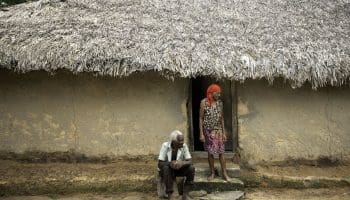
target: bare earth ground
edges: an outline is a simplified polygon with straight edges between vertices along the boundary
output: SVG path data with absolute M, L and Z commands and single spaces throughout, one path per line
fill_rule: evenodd
M 115 193 L 136 191 L 141 192 L 151 192 L 156 190 L 154 179 L 156 171 L 156 161 L 118 161 L 106 164 L 96 163 L 97 164 L 89 163 L 23 163 L 5 160 L 0 160 L 0 196 L 22 195 L 55 194 L 64 194 L 92 192 Z
M 338 188 L 306 189 L 299 190 L 293 189 L 259 189 L 246 192 L 245 199 L 250 200 L 327 200 L 350 200 L 350 188 L 348 187 L 346 188 Z
M 70 163 L 22 163 L 9 160 L 0 160 L 0 184 L 9 181 L 13 182 L 22 181 L 26 179 L 49 180 L 61 179 L 82 180 L 97 177 L 108 180 L 112 180 L 116 178 L 119 180 L 134 178 L 135 179 L 148 177 L 150 178 L 156 174 L 156 161 L 116 161 L 112 163 L 104 164 L 96 163 L 98 164 L 90 163 L 78 163 L 74 164 Z M 257 166 L 256 172 L 264 174 L 271 174 L 283 176 L 289 176 L 304 177 L 311 176 L 335 178 L 345 177 L 350 178 L 350 165 L 345 165 L 329 167 L 320 167 L 301 165 L 284 167 L 274 166 Z
M 68 200 L 78 200 L 82 199 L 97 200 L 143 200 L 158 199 L 156 195 L 156 190 L 153 186 L 143 190 L 145 183 L 151 185 L 156 173 L 156 160 L 132 161 L 117 161 L 107 164 L 95 163 L 78 163 L 74 164 L 70 163 L 24 163 L 6 160 L 0 160 L 0 185 L 12 185 L 27 186 L 19 184 L 28 182 L 45 189 L 33 194 L 39 196 L 20 196 L 0 197 L 0 199 L 13 200 L 49 200 L 53 199 Z M 304 199 L 308 200 L 325 199 L 341 200 L 350 199 L 350 187 L 338 187 L 336 188 L 304 189 L 251 188 L 246 189 L 246 199 L 254 200 L 283 199 Z M 350 166 L 347 165 L 327 167 L 320 167 L 301 165 L 289 167 L 267 166 L 258 166 L 254 173 L 273 174 L 283 176 L 308 177 L 309 176 L 339 178 L 350 178 Z M 63 197 L 54 193 L 46 192 L 46 187 L 49 182 L 54 190 L 57 186 L 55 182 L 64 184 L 77 181 L 85 184 L 94 183 L 96 187 L 96 181 L 103 183 L 110 181 L 110 185 L 103 185 L 107 187 L 114 186 L 113 191 L 100 191 L 103 193 L 98 193 L 89 189 L 82 191 L 73 189 L 72 192 L 63 192 Z M 132 180 L 131 185 L 126 188 L 119 188 L 113 184 L 126 181 Z M 133 188 L 142 188 L 137 192 L 131 192 Z M 26 193 L 24 195 L 31 195 L 32 193 Z M 58 186 L 65 189 L 62 185 Z M 30 191 L 31 187 L 26 191 Z
M 250 200 L 350 200 L 350 188 L 335 188 L 331 189 L 327 188 L 325 189 L 307 189 L 303 190 L 289 189 L 257 189 L 246 191 L 245 199 Z M 16 196 L 12 197 L 0 198 L 0 199 L 5 200 L 65 200 L 154 200 L 158 199 L 156 194 L 150 193 L 143 193 L 131 192 L 129 193 L 124 193 L 116 195 L 108 195 L 86 194 L 78 194 L 66 196 L 53 196 L 49 197 L 47 196 Z
M 80 163 L 73 164 L 71 163 L 21 163 L 13 161 L 4 160 L 0 160 L 0 182 L 7 181 L 16 182 L 25 179 L 34 179 L 43 180 L 58 179 L 87 180 L 93 176 L 103 179 L 108 179 L 113 180 L 113 178 L 117 178 L 119 180 L 134 178 L 151 176 L 154 175 L 156 167 L 155 162 L 145 161 L 131 161 L 123 162 L 123 161 L 106 164 Z
M 156 195 L 157 194 L 146 193 L 131 192 L 127 193 L 123 193 L 116 195 L 108 195 L 88 194 L 77 194 L 73 195 L 57 196 L 50 196 L 52 197 L 44 196 L 17 196 L 2 198 L 0 197 L 1 200 L 153 200 L 158 199 Z
M 303 165 L 299 165 L 295 166 L 288 166 L 284 167 L 274 166 L 258 166 L 256 170 L 260 173 L 275 174 L 273 175 L 288 176 L 303 177 L 312 176 L 323 177 L 336 178 L 340 178 L 345 177 L 350 178 L 350 165 L 346 165 L 327 167 L 319 167 Z

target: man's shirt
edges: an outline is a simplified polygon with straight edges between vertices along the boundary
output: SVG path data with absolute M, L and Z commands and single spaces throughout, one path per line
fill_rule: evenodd
M 161 147 L 159 155 L 158 160 L 171 162 L 172 154 L 171 142 L 164 142 Z M 177 153 L 176 160 L 187 160 L 191 159 L 191 156 L 188 148 L 186 144 L 183 144 L 183 147 L 178 149 Z

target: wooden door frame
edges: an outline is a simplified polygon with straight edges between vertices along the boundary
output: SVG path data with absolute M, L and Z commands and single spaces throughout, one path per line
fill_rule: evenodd
M 189 135 L 188 133 L 189 141 L 189 150 L 192 152 L 194 152 L 194 139 L 193 120 L 192 103 L 192 77 L 189 82 L 188 96 L 187 105 L 187 111 L 188 121 L 187 119 L 189 126 Z
M 238 135 L 238 125 L 237 108 L 238 103 L 237 94 L 237 86 L 236 81 L 231 80 L 230 82 L 231 88 L 231 92 L 232 110 L 232 117 L 231 115 L 232 121 L 232 144 L 234 154 L 236 152 L 237 152 L 239 140 Z

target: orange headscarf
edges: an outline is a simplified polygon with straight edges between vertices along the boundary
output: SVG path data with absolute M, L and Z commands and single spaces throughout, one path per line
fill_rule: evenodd
M 214 100 L 212 94 L 214 92 L 221 92 L 221 90 L 220 86 L 219 86 L 216 84 L 212 84 L 208 87 L 207 92 L 207 97 L 210 107 L 211 105 Z

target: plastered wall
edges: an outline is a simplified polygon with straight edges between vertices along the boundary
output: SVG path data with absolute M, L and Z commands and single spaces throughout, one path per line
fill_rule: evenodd
M 13 151 L 19 153 L 27 151 L 40 151 L 49 152 L 74 150 L 87 155 L 98 155 L 117 156 L 158 154 L 161 143 L 168 139 L 169 134 L 173 129 L 178 129 L 184 132 L 187 138 L 188 131 L 186 104 L 188 94 L 188 80 L 183 79 L 167 80 L 154 73 L 143 73 L 124 78 L 95 77 L 90 74 L 84 74 L 74 75 L 68 72 L 59 72 L 53 76 L 49 75 L 45 72 L 32 72 L 21 75 L 6 71 L 0 71 L 0 151 Z
M 242 150 L 242 156 L 244 160 L 261 161 L 281 161 L 291 159 L 304 159 L 313 160 L 322 157 L 328 157 L 343 160 L 350 160 L 350 87 L 341 88 L 331 87 L 321 88 L 316 91 L 312 90 L 310 86 L 294 89 L 281 81 L 275 81 L 273 85 L 268 85 L 266 81 L 248 81 L 238 85 L 238 129 L 239 145 Z

